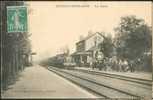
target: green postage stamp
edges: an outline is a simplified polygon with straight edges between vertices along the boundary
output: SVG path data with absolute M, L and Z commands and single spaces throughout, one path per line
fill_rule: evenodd
M 7 31 L 8 33 L 19 32 L 27 32 L 28 28 L 27 21 L 27 7 L 25 6 L 8 6 L 7 9 Z

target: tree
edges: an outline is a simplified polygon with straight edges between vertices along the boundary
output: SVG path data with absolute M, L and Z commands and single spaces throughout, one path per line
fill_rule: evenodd
M 24 5 L 24 1 L 4 1 L 0 2 L 1 7 L 0 11 L 1 17 L 0 21 L 1 39 L 1 52 L 2 50 L 1 67 L 2 71 L 1 76 L 1 87 L 2 89 L 6 89 L 9 84 L 10 81 L 14 80 L 16 76 L 17 76 L 19 72 L 23 70 L 24 67 L 23 62 L 25 61 L 23 56 L 23 52 L 22 52 L 26 47 L 26 51 L 30 51 L 31 50 L 30 41 L 28 39 L 28 33 L 10 33 L 10 35 L 7 31 L 7 6 L 22 6 Z
M 103 52 L 105 58 L 106 57 L 111 58 L 114 51 L 113 52 L 114 48 L 113 41 L 112 42 L 112 37 L 110 36 L 105 37 L 104 35 L 104 39 L 102 43 L 100 43 L 100 46 L 99 44 L 101 52 Z
M 116 48 L 118 58 L 123 59 L 125 59 L 129 61 L 134 61 L 136 62 L 137 60 L 142 58 L 146 52 L 150 52 L 151 51 L 152 39 L 151 28 L 146 24 L 145 23 L 143 19 L 139 19 L 135 17 L 137 16 L 126 16 L 121 18 L 121 21 L 118 27 L 116 29 L 115 27 L 116 35 L 116 43 L 117 50 Z

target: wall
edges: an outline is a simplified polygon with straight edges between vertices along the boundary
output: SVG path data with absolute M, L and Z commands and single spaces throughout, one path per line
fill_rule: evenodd
M 85 49 L 85 41 L 82 41 L 76 44 L 76 49 L 78 52 L 86 50 Z
M 103 37 L 97 33 L 85 41 L 85 49 L 86 51 L 95 46 L 95 41 L 96 43 L 97 44 L 98 44 L 102 42 L 103 41 Z M 97 46 L 97 45 L 96 44 L 96 46 Z

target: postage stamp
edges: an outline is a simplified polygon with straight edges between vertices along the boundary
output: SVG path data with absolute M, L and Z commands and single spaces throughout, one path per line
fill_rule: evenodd
M 27 32 L 27 7 L 25 6 L 8 6 L 7 9 L 7 31 L 8 33 L 17 32 Z

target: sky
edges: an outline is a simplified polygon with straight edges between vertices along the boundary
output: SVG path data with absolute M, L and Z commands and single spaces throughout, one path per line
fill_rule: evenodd
M 138 18 L 144 19 L 146 23 L 150 26 L 151 26 L 151 2 L 137 2 L 127 2 L 123 1 L 113 2 L 91 2 L 93 1 L 85 2 L 74 2 L 66 1 L 68 2 L 46 1 L 31 1 L 27 2 L 29 9 L 28 21 L 29 29 L 29 33 L 33 34 L 30 36 L 32 46 L 32 50 L 37 53 L 34 58 L 35 61 L 39 60 L 56 55 L 56 54 L 61 53 L 62 49 L 66 46 L 68 46 L 70 50 L 71 53 L 75 51 L 75 43 L 80 40 L 79 39 L 80 35 L 85 36 L 87 36 L 88 32 L 105 32 L 110 34 L 114 36 L 115 35 L 114 28 L 118 26 L 118 25 L 122 16 L 134 15 Z M 75 8 L 74 5 L 78 5 Z

